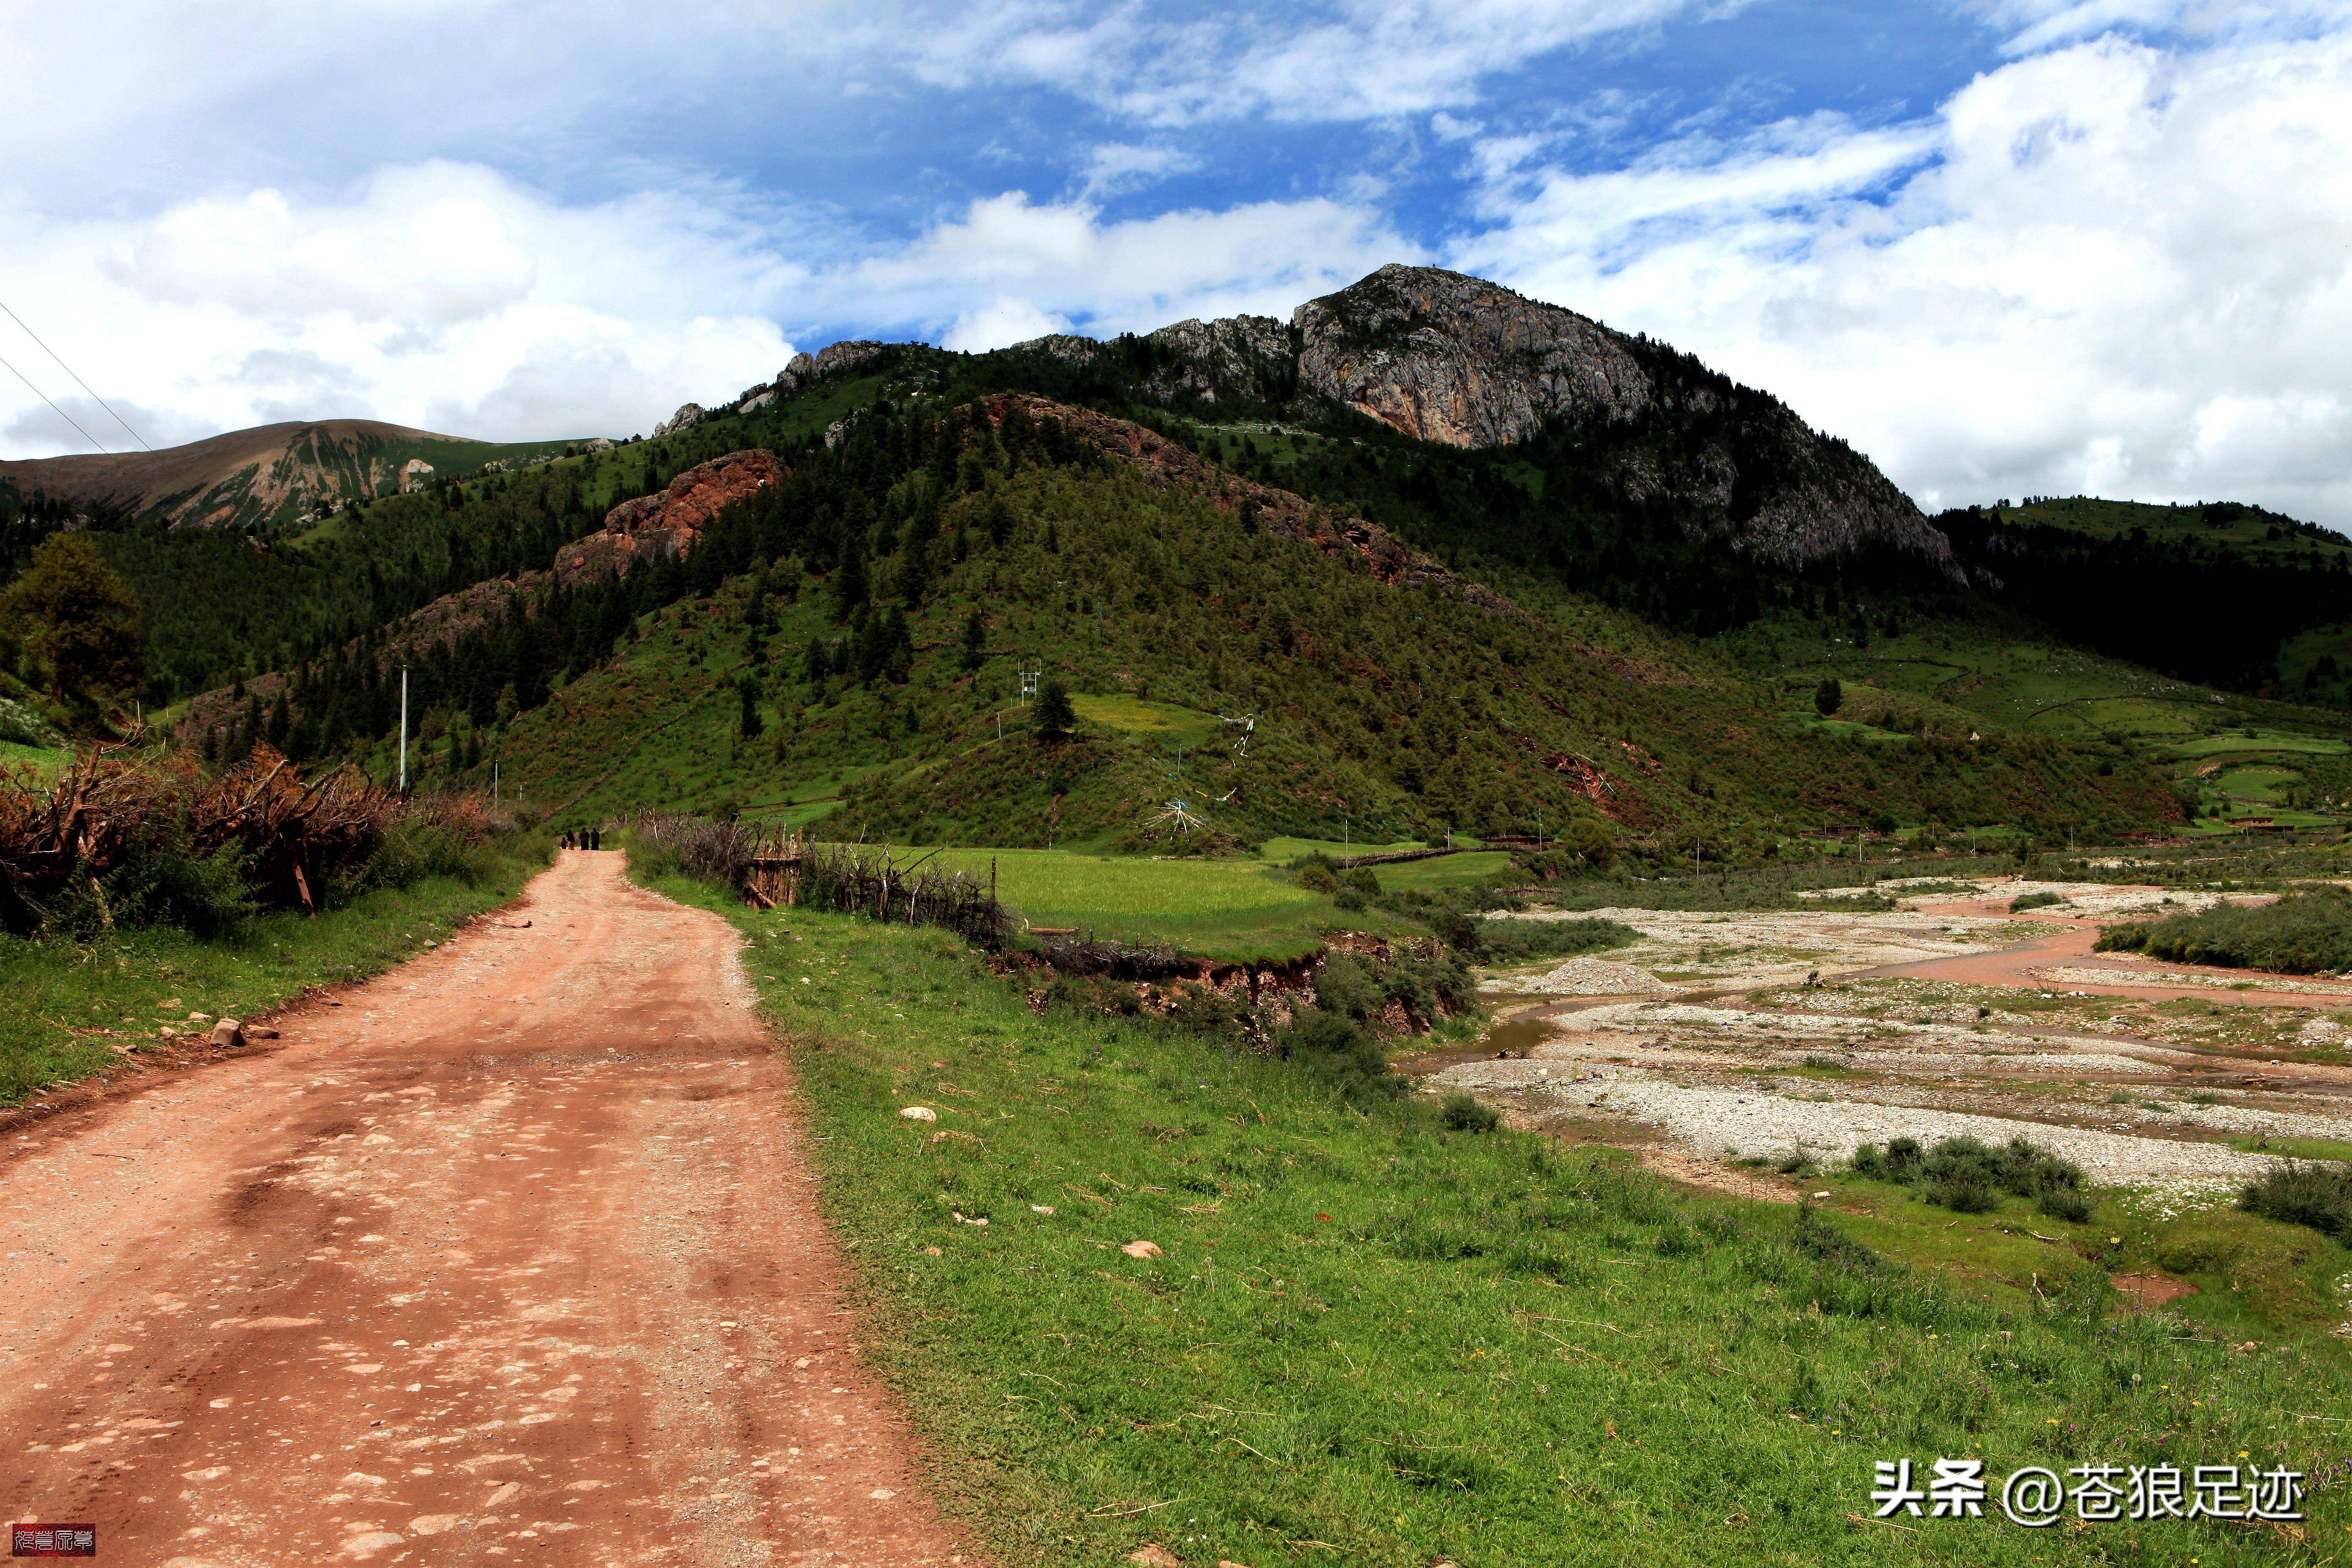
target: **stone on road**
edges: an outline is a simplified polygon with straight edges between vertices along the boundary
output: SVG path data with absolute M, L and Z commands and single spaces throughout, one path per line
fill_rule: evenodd
M 619 855 L 568 853 L 526 893 L 527 923 L 485 921 L 377 982 L 278 1018 L 283 1043 L 10 1131 L 0 1156 L 0 1506 L 11 1518 L 96 1522 L 106 1559 L 253 1568 L 340 1562 L 903 1565 L 968 1561 L 970 1548 L 928 1503 L 919 1449 L 865 1364 L 792 1115 L 790 1079 L 756 1016 L 729 923 L 629 885 Z

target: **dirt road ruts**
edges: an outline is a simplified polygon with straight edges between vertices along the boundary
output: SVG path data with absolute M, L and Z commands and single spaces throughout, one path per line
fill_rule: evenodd
M 865 1368 L 788 1106 L 791 1081 L 753 1012 L 730 926 L 626 883 L 619 854 L 567 852 L 514 910 L 371 984 L 284 1017 L 279 1048 L 110 1098 L 7 1137 L 0 1192 L 0 1507 L 12 1518 L 97 1522 L 102 1559 L 142 1568 L 257 1568 L 341 1563 L 596 1564 L 904 1564 L 977 1561 L 928 1501 L 917 1447 Z

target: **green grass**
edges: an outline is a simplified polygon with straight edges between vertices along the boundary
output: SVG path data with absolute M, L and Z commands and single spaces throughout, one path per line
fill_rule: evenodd
M 2344 741 L 2260 729 L 2250 736 L 2236 729 L 2168 746 L 2168 754 L 2185 758 L 2200 758 L 2219 755 L 2282 752 L 2325 755 L 2342 755 L 2351 749 Z
M 1141 734 L 1175 745 L 1194 748 L 1217 742 L 1226 731 L 1216 716 L 1172 704 L 1121 695 L 1073 694 L 1072 704 L 1082 724 L 1090 724 L 1109 730 Z
M 16 1105 L 56 1084 L 89 1075 L 136 1052 L 162 1045 L 164 1025 L 186 1032 L 190 1012 L 247 1019 L 317 986 L 366 978 L 399 964 L 469 918 L 510 900 L 546 862 L 544 837 L 520 839 L 497 858 L 493 874 L 472 885 L 449 876 L 429 879 L 400 890 L 378 890 L 313 920 L 284 912 L 258 918 L 237 940 L 205 942 L 169 926 L 118 933 L 89 943 L 0 937 L 0 1107 Z
M 2200 1522 L 2028 1534 L 1997 1520 L 1862 1526 L 1874 1459 L 1980 1455 L 1996 1479 L 2018 1466 L 2236 1459 L 2320 1468 L 2351 1405 L 2333 1344 L 2297 1340 L 2243 1352 L 2163 1317 L 2106 1314 L 2102 1271 L 2137 1258 L 2130 1248 L 2072 1250 L 1995 1234 L 1994 1215 L 1838 1216 L 1928 1267 L 1883 1267 L 1786 1207 L 1681 1195 L 1616 1152 L 1505 1133 L 1448 1132 L 1418 1104 L 1352 1106 L 1294 1068 L 1150 1026 L 1031 1011 L 1019 992 L 936 933 L 729 908 L 748 940 L 745 959 L 792 1053 L 830 1224 L 849 1250 L 870 1353 L 923 1432 L 957 1507 L 1003 1564 L 1108 1565 L 1153 1540 L 1190 1563 L 1430 1564 L 2129 1562 L 2276 1563 L 2272 1537 Z M 2314 1534 L 2342 1535 L 2341 1494 L 2314 1499 Z M 672 896 L 712 906 L 709 889 L 665 883 Z M 907 1104 L 934 1107 L 935 1127 L 900 1119 Z M 2287 1229 L 2232 1215 L 2266 1239 Z
M 1138 943 L 1171 942 L 1185 952 L 1218 958 L 1286 958 L 1316 949 L 1327 929 L 1379 922 L 1379 916 L 1343 917 L 1328 900 L 1289 880 L 1286 875 L 1249 861 L 1099 858 L 1068 851 L 958 848 L 940 851 L 933 864 L 986 875 L 992 861 L 997 870 L 999 894 L 1034 926 L 1079 928 L 1104 937 Z
M 1509 868 L 1511 858 L 1507 852 L 1487 851 L 1460 854 L 1370 868 L 1386 890 L 1431 889 L 1476 885 Z
M 12 772 L 18 768 L 29 768 L 37 782 L 47 784 L 60 776 L 70 763 L 71 753 L 65 749 L 28 745 L 9 742 L 0 742 L 0 770 Z

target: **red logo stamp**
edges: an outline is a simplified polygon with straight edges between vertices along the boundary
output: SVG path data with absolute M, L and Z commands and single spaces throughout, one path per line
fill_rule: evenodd
M 26 1523 L 11 1524 L 11 1555 L 17 1558 L 47 1557 L 95 1558 L 97 1554 L 95 1525 L 88 1523 Z

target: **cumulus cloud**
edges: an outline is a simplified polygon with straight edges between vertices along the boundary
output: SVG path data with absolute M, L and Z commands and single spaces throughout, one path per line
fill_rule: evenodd
M 0 293 L 102 394 L 133 400 L 165 431 L 215 430 L 278 419 L 360 416 L 500 438 L 646 429 L 681 402 L 766 379 L 793 351 L 773 319 L 804 270 L 782 259 L 756 225 L 688 197 L 661 194 L 569 207 L 479 167 L 438 163 L 384 171 L 343 199 L 308 203 L 271 188 L 194 199 L 140 222 L 63 222 L 21 208 L 0 216 L 16 242 L 0 260 Z M 29 393 L 0 389 L 0 449 L 24 457 L 81 446 Z M 14 324 L 0 320 L 0 353 L 33 370 L 36 353 Z
M 2169 49 L 2111 37 L 2016 61 L 1976 79 L 1927 122 L 1886 131 L 1820 121 L 1727 145 L 1685 144 L 1620 173 L 1521 172 L 1488 184 L 1483 209 L 1493 226 L 1454 248 L 1457 264 L 1694 350 L 1741 379 L 1779 392 L 1817 424 L 1850 437 L 1930 507 L 2031 493 L 2108 492 L 2156 500 L 2250 499 L 2336 525 L 2352 523 L 2352 410 L 2339 352 L 2352 314 L 2352 40 L 2341 37 Z
M 1027 300 L 998 298 L 983 307 L 961 313 L 941 341 L 942 347 L 959 352 L 980 353 L 1048 335 L 1067 332 L 1072 325 L 1066 317 L 1045 311 Z
M 1036 321 L 1078 321 L 1091 333 L 1145 331 L 1190 315 L 1285 314 L 1299 300 L 1345 285 L 1389 260 L 1414 259 L 1420 252 L 1370 207 L 1322 198 L 1242 205 L 1220 210 L 1192 209 L 1109 222 L 1088 202 L 1037 203 L 1019 191 L 977 201 L 905 247 L 811 280 L 812 290 L 875 319 L 982 321 L 1013 300 Z

